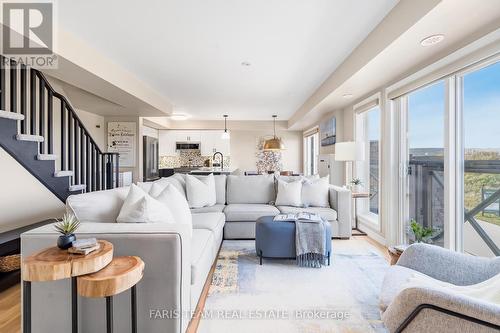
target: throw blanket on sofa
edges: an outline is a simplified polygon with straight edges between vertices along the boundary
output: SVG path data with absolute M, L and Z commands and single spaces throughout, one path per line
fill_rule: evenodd
M 315 220 L 309 220 L 299 219 L 295 221 L 296 229 L 296 256 L 298 265 L 304 267 L 310 267 L 319 268 L 325 264 L 325 227 L 323 219 Z

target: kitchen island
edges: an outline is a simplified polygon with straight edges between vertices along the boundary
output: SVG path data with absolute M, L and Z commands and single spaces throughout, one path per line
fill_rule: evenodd
M 219 175 L 225 174 L 224 175 L 234 174 L 238 169 L 229 167 L 224 168 L 216 167 L 202 167 L 197 169 L 189 171 L 189 174 L 198 175 L 206 175 L 210 174 Z

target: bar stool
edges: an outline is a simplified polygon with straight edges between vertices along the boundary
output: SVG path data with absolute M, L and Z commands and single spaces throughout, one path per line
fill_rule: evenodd
M 106 319 L 107 333 L 113 333 L 113 296 L 131 288 L 132 333 L 137 333 L 137 299 L 136 284 L 143 278 L 144 264 L 141 258 L 134 256 L 115 257 L 108 266 L 98 272 L 91 274 L 77 277 L 77 286 L 78 294 L 83 297 L 98 298 L 106 298 Z

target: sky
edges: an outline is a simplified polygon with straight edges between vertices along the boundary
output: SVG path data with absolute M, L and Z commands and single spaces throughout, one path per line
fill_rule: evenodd
M 465 148 L 500 148 L 500 62 L 464 76 L 464 118 Z M 437 83 L 414 92 L 409 95 L 409 136 L 410 148 L 442 148 L 444 144 L 444 120 L 445 98 L 445 83 L 441 81 Z

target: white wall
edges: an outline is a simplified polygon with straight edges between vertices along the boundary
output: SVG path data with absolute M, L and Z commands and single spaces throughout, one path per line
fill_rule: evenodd
M 0 233 L 17 228 L 52 218 L 60 218 L 64 213 L 64 204 L 22 166 L 4 150 L 0 147 L 0 182 L 1 186 L 0 195 Z
M 75 109 L 75 111 L 87 130 L 89 131 L 91 136 L 102 151 L 106 152 L 106 145 L 107 145 L 106 141 L 105 118 L 102 116 L 89 112 L 79 109 Z
M 257 144 L 260 137 L 269 136 L 270 132 L 266 130 L 259 130 L 255 131 L 251 130 L 231 130 L 231 140 L 230 144 L 231 158 L 231 166 L 239 168 L 242 171 L 254 171 L 257 169 L 256 165 L 257 159 L 256 155 L 257 151 Z M 302 132 L 298 131 L 281 131 L 277 133 L 283 140 L 287 150 L 282 151 L 283 163 L 283 169 L 298 172 L 302 172 Z

